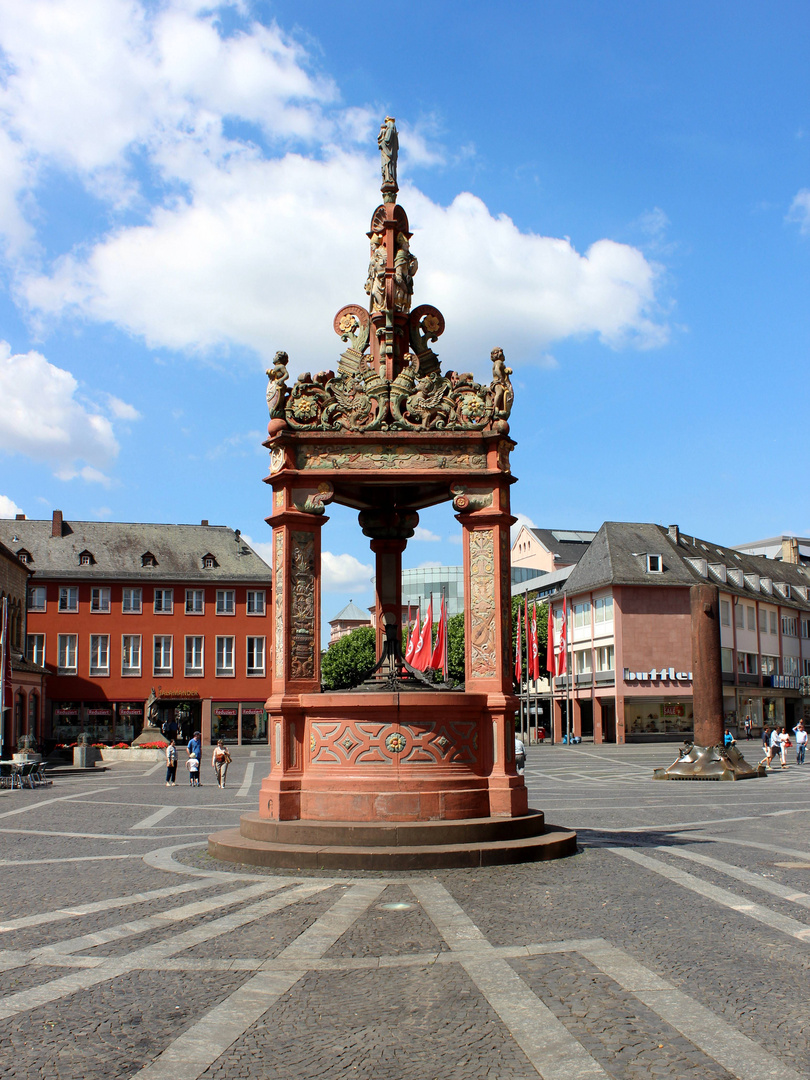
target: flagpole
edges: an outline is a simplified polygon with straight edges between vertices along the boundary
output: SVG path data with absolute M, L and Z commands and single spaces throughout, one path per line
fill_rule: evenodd
M 567 670 L 566 674 L 567 706 L 566 726 L 567 730 L 567 746 L 571 747 L 571 720 L 572 698 L 573 670 L 572 672 L 573 650 L 568 648 L 569 640 L 572 640 L 573 634 L 573 622 L 569 631 L 567 617 L 566 620 L 566 662 Z M 565 598 L 564 601 L 567 607 L 567 601 Z M 573 616 L 573 609 L 570 615 Z
M 530 741 L 529 689 L 529 684 L 532 672 L 530 654 L 531 653 L 529 635 L 528 606 L 528 581 L 524 593 L 524 623 L 527 627 L 526 632 L 526 673 L 524 717 L 525 741 L 528 745 Z
M 4 597 L 2 601 L 2 613 L 0 617 L 0 628 L 2 632 L 0 636 L 0 757 L 4 748 L 5 720 L 5 712 L 6 704 L 5 700 L 6 664 L 6 640 L 8 632 L 8 598 Z

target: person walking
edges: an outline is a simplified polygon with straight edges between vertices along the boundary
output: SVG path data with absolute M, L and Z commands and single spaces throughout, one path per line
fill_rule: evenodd
M 224 745 L 223 740 L 219 740 L 213 752 L 212 761 L 212 765 L 216 772 L 218 786 L 224 789 L 226 780 L 227 769 L 232 759 L 229 752 Z
M 804 726 L 804 721 L 800 720 L 797 725 L 793 728 L 793 732 L 796 739 L 796 763 L 800 765 L 804 764 L 808 738 L 808 734 Z
M 746 715 L 744 721 L 744 725 L 746 737 L 747 741 L 752 739 L 752 725 L 750 715 Z
M 166 781 L 166 786 L 175 786 L 177 765 L 177 754 L 175 740 L 172 738 L 166 747 L 166 760 L 167 764 Z
M 790 739 L 785 726 L 783 726 L 778 734 L 778 750 L 780 755 L 781 767 L 783 770 L 788 768 L 786 757 L 787 757 L 787 747 L 790 746 Z

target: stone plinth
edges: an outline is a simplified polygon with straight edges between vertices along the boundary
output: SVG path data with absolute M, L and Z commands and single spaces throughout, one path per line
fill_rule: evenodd
M 295 710 L 269 708 L 275 767 L 262 784 L 258 813 L 266 819 L 404 822 L 465 819 L 526 814 L 529 799 L 522 778 L 515 773 L 513 754 L 508 756 L 491 715 L 487 693 L 413 691 L 400 693 L 346 692 L 302 695 Z

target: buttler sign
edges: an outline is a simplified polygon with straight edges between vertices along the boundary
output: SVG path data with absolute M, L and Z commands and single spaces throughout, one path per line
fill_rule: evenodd
M 671 666 L 666 668 L 658 669 L 654 668 L 647 672 L 643 671 L 636 672 L 624 667 L 623 677 L 625 682 L 656 682 L 669 681 L 692 682 L 692 671 L 677 671 Z

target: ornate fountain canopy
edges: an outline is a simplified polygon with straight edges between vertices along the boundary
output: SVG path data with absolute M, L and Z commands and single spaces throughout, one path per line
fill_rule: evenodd
M 396 203 L 398 138 L 394 117 L 384 119 L 377 140 L 380 147 L 383 203 L 373 212 L 369 231 L 370 259 L 365 287 L 368 305 L 350 304 L 337 311 L 332 327 L 345 345 L 336 369 L 300 375 L 292 386 L 288 385 L 288 354 L 278 351 L 268 375 L 268 402 L 271 436 L 283 431 L 339 431 L 355 433 L 390 431 L 492 432 L 507 435 L 514 390 L 501 348 L 492 349 L 492 381 L 488 386 L 477 383 L 471 373 L 442 372 L 437 354 L 431 348 L 446 327 L 441 311 L 425 303 L 412 309 L 414 278 L 419 266 L 410 249 L 411 234 L 405 210 Z

